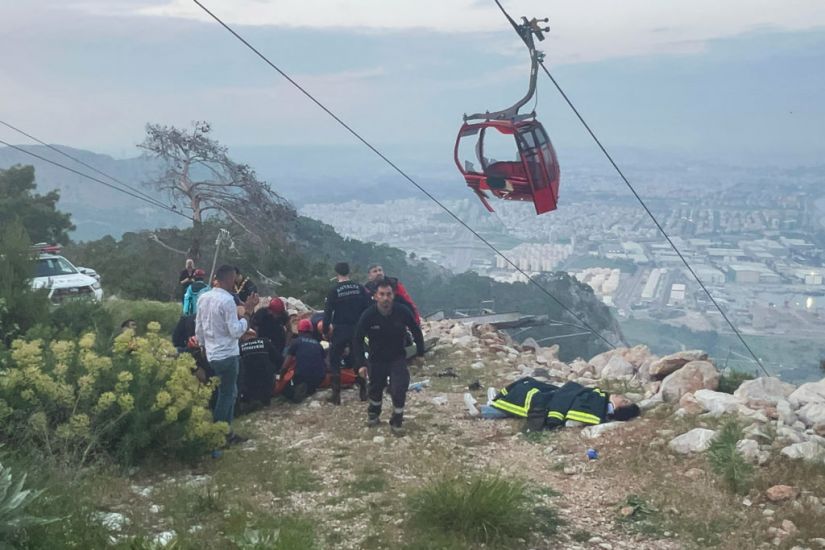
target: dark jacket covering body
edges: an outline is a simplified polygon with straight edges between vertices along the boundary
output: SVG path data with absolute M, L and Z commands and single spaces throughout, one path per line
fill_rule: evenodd
M 609 394 L 597 388 L 589 388 L 574 382 L 568 382 L 559 387 L 527 377 L 514 382 L 503 389 L 492 403 L 493 406 L 512 415 L 530 419 L 529 424 L 530 429 L 546 428 L 551 429 L 563 425 L 566 420 L 572 420 L 591 425 L 603 423 L 607 420 Z
M 360 367 L 365 364 L 364 357 L 364 338 L 369 337 L 368 351 L 370 363 L 376 362 L 387 363 L 400 359 L 406 358 L 405 339 L 408 329 L 412 333 L 416 346 L 418 356 L 423 356 L 425 351 L 422 332 L 410 309 L 403 305 L 394 302 L 390 315 L 383 315 L 375 304 L 369 307 L 362 315 L 357 324 L 353 341 L 353 349 L 356 365 Z
M 369 293 L 363 285 L 353 281 L 343 281 L 336 284 L 328 293 L 325 304 L 323 320 L 323 329 L 325 334 L 329 331 L 330 324 L 334 326 L 333 340 L 351 339 L 355 326 L 363 312 L 370 306 L 371 300 Z

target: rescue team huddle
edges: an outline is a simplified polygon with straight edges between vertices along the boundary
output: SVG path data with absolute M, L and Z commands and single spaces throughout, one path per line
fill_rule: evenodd
M 189 259 L 179 277 L 182 293 L 182 316 L 171 338 L 178 351 L 194 355 L 197 377 L 202 383 L 215 376 L 220 380 L 212 400 L 213 419 L 230 424 L 227 445 L 247 440 L 230 430 L 237 407 L 267 405 L 276 394 L 297 404 L 320 388 L 331 387 L 330 404 L 341 405 L 341 387 L 357 387 L 360 401 L 367 401 L 367 426 L 379 426 L 384 392 L 389 389 L 392 405 L 389 423 L 392 432 L 401 436 L 406 396 L 411 381 L 407 361 L 424 356 L 425 347 L 419 312 L 405 287 L 398 279 L 386 276 L 381 265 L 370 266 L 366 285 L 351 280 L 347 262 L 335 264 L 336 282 L 327 295 L 324 311 L 298 320 L 298 311 L 288 310 L 282 299 L 273 297 L 267 306 L 256 309 L 260 302 L 255 284 L 235 267 L 223 264 L 215 273 L 211 286 L 204 281 L 205 273 Z M 625 397 L 569 382 L 560 387 L 524 377 L 498 392 L 489 392 L 488 405 L 482 408 L 480 418 L 524 417 L 530 430 L 550 429 L 567 423 L 596 424 L 613 420 L 628 420 L 638 415 L 640 410 Z

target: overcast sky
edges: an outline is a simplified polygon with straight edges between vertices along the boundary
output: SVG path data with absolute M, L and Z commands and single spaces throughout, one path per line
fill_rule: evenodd
M 548 65 L 607 144 L 733 158 L 748 155 L 822 159 L 825 152 L 825 2 L 818 0 L 657 0 L 591 1 L 511 0 L 504 3 L 513 16 L 550 16 L 551 34 L 542 45 Z M 196 118 L 212 121 L 217 138 L 230 145 L 351 144 L 351 138 L 188 0 L 0 0 L 0 118 L 54 142 L 125 156 L 134 155 L 146 121 L 183 125 Z M 203 0 L 205 4 L 375 143 L 438 149 L 450 147 L 464 112 L 502 108 L 518 99 L 527 85 L 527 52 L 490 0 Z M 540 83 L 538 111 L 557 147 L 585 147 L 588 141 L 545 78 Z M 25 141 L 2 129 L 0 138 L 20 143 Z

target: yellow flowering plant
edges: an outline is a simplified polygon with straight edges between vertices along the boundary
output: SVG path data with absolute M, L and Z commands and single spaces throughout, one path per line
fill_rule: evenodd
M 227 431 L 226 423 L 213 423 L 208 406 L 213 386 L 200 384 L 192 373 L 194 362 L 189 355 L 178 355 L 168 339 L 161 336 L 159 323 L 148 323 L 146 336 L 137 337 L 128 329 L 114 339 L 109 353 L 99 354 L 101 347 L 91 332 L 73 341 L 15 340 L 0 364 L 0 432 L 4 438 L 35 449 L 55 459 L 73 466 L 82 466 L 94 458 L 107 455 L 124 464 L 132 464 L 152 454 L 194 459 L 221 444 Z

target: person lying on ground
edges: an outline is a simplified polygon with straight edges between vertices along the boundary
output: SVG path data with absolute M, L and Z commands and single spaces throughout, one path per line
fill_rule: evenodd
M 568 382 L 560 387 L 539 381 L 530 377 L 525 377 L 514 382 L 491 397 L 487 406 L 482 408 L 480 414 L 481 418 L 498 418 L 515 417 L 527 419 L 527 430 L 534 431 L 556 428 L 565 425 L 593 425 L 613 421 L 627 421 L 640 415 L 640 408 L 624 395 L 618 394 L 610 394 L 598 388 L 588 388 L 575 382 Z M 467 393 L 464 398 L 472 415 L 475 407 L 467 398 Z

